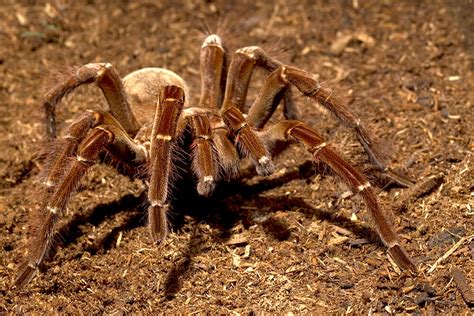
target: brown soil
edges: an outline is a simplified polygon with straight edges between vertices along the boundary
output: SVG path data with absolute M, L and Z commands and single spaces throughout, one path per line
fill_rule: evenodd
M 246 5 L 222 1 L 182 1 L 181 5 L 150 1 L 27 1 L 3 0 L 0 10 L 0 176 L 0 226 L 1 230 L 0 289 L 0 313 L 51 312 L 71 313 L 198 312 L 249 314 L 254 312 L 403 313 L 473 313 L 468 291 L 463 288 L 465 299 L 452 273 L 457 267 L 471 289 L 474 279 L 473 81 L 472 46 L 473 31 L 472 2 L 413 1 L 275 1 L 245 1 Z M 52 73 L 64 66 L 109 61 L 123 74 L 148 66 L 167 67 L 187 79 L 196 97 L 199 92 L 199 54 L 203 25 L 209 24 L 212 31 L 223 20 L 227 21 L 229 51 L 248 45 L 261 45 L 280 54 L 285 61 L 319 75 L 320 80 L 348 101 L 357 113 L 373 126 L 375 134 L 391 143 L 391 165 L 405 171 L 418 184 L 409 190 L 386 184 L 377 194 L 385 210 L 393 209 L 393 219 L 404 245 L 416 261 L 421 273 L 415 277 L 399 271 L 387 259 L 386 248 L 379 243 L 366 223 L 365 205 L 346 191 L 331 174 L 311 166 L 309 155 L 295 145 L 276 159 L 276 173 L 267 179 L 255 176 L 220 185 L 214 199 L 191 198 L 181 189 L 172 212 L 173 232 L 160 251 L 150 245 L 141 195 L 145 185 L 117 174 L 110 166 L 95 166 L 83 180 L 61 223 L 62 242 L 54 256 L 26 288 L 14 292 L 9 286 L 25 253 L 28 211 L 41 197 L 35 195 L 36 177 L 43 166 L 38 155 L 43 145 L 41 95 Z M 352 133 L 304 98 L 296 98 L 306 121 L 327 135 L 349 161 L 359 162 L 364 156 Z M 104 100 L 96 87 L 81 87 L 61 104 L 58 117 L 62 127 L 87 108 L 105 108 Z M 344 46 L 339 39 L 346 34 L 358 35 Z M 428 270 L 443 256 L 433 271 Z

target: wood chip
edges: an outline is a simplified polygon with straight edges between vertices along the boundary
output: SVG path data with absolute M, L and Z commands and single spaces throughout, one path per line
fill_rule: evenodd
M 353 232 L 350 231 L 344 228 L 337 226 L 333 225 L 334 231 L 341 235 L 348 236 L 352 236 L 354 235 Z
M 332 259 L 339 263 L 340 263 L 347 266 L 347 262 L 343 260 L 338 257 L 332 257 Z
M 28 25 L 28 19 L 22 14 L 18 12 L 15 15 L 20 25 L 25 26 L 27 23 Z
M 240 256 L 234 253 L 232 253 L 232 265 L 237 268 L 240 266 L 241 260 Z
M 389 261 L 392 266 L 392 267 L 397 274 L 401 274 L 401 269 L 399 267 L 389 254 L 387 252 L 387 257 Z
M 226 245 L 236 246 L 249 244 L 248 243 L 248 239 L 246 235 L 242 234 L 235 234 L 237 235 L 232 235 L 226 243 Z
M 474 260 L 474 240 L 471 240 L 470 244 L 469 244 L 471 259 Z
M 393 210 L 396 212 L 402 212 L 408 210 L 409 205 L 413 204 L 419 198 L 428 195 L 441 185 L 444 181 L 444 175 L 434 175 L 416 184 L 405 193 L 399 200 L 399 201 L 394 204 Z
M 374 267 L 378 267 L 382 264 L 381 261 L 376 259 L 372 257 L 367 257 L 365 260 L 366 263 Z
M 348 239 L 349 241 L 349 237 L 345 236 L 341 236 L 330 239 L 327 243 L 327 245 L 331 246 L 338 245 L 345 243 Z
M 459 76 L 449 76 L 448 79 L 450 81 L 457 81 L 461 79 L 461 77 Z
M 353 239 L 349 241 L 349 243 L 350 245 L 355 247 L 367 244 L 371 243 L 370 242 L 368 239 L 364 238 L 360 238 L 358 239 Z
M 318 235 L 318 241 L 322 241 L 324 238 L 326 233 L 327 223 L 325 222 L 323 222 L 322 227 L 322 229 Z
M 352 39 L 352 35 L 351 34 L 347 34 L 338 38 L 332 43 L 330 48 L 330 52 L 335 55 L 340 55 L 351 40 Z
M 120 231 L 118 237 L 116 241 L 116 247 L 119 247 L 121 243 L 123 235 L 123 233 L 124 232 Z
M 410 292 L 414 289 L 415 289 L 416 286 L 415 285 L 412 285 L 402 288 L 402 292 L 405 294 L 409 293 Z
M 358 220 L 358 218 L 356 214 L 354 213 L 352 213 L 350 220 L 353 222 L 357 222 Z
M 250 245 L 246 245 L 245 247 L 245 251 L 243 257 L 244 258 L 249 258 L 250 254 Z
M 438 259 L 428 271 L 428 273 L 432 273 L 437 267 L 441 262 L 447 258 L 459 248 L 466 240 L 472 240 L 470 239 L 474 238 L 474 235 L 472 235 L 470 236 L 461 238 L 458 242 L 454 245 L 442 256 Z
M 365 33 L 361 32 L 355 32 L 347 34 L 338 37 L 331 45 L 330 50 L 331 53 L 335 55 L 340 55 L 353 39 L 363 43 L 366 47 L 370 47 L 374 46 L 375 42 L 375 39 L 369 35 Z
M 457 268 L 456 268 L 452 270 L 451 275 L 458 288 L 458 289 L 461 293 L 462 296 L 466 303 L 470 306 L 474 306 L 474 291 L 470 285 L 468 284 L 465 276 L 463 272 Z

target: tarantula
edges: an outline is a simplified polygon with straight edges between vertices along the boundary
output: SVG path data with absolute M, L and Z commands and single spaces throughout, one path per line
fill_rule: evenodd
M 271 57 L 260 47 L 252 46 L 238 49 L 233 56 L 227 71 L 225 65 L 225 52 L 220 36 L 212 34 L 205 39 L 200 52 L 201 93 L 199 104 L 193 107 L 186 99 L 188 89 L 183 79 L 173 72 L 160 68 L 145 68 L 131 73 L 122 79 L 110 63 L 92 63 L 84 65 L 71 72 L 65 80 L 46 93 L 44 104 L 47 121 L 47 133 L 51 139 L 56 138 L 55 108 L 62 98 L 80 85 L 95 82 L 104 93 L 109 107 L 108 111 L 85 111 L 70 124 L 55 150 L 49 153 L 49 163 L 44 174 L 41 202 L 33 219 L 27 260 L 20 268 L 15 284 L 19 288 L 30 281 L 50 249 L 56 222 L 68 203 L 81 178 L 92 165 L 99 162 L 104 152 L 123 165 L 128 175 L 142 178 L 148 185 L 148 225 L 153 243 L 159 243 L 165 239 L 168 233 L 167 213 L 169 208 L 169 191 L 172 156 L 185 130 L 190 130 L 193 140 L 190 150 L 194 175 L 197 181 L 197 190 L 200 195 L 210 196 L 220 178 L 237 173 L 241 157 L 250 157 L 259 175 L 270 175 L 274 169 L 270 148 L 277 142 L 289 143 L 294 142 L 301 143 L 313 156 L 315 161 L 320 160 L 330 167 L 354 192 L 361 195 L 373 220 L 375 229 L 396 263 L 405 269 L 416 273 L 416 267 L 399 241 L 396 232 L 379 206 L 370 184 L 362 174 L 345 160 L 327 143 L 322 135 L 297 118 L 295 106 L 292 101 L 290 86 L 294 86 L 305 96 L 314 100 L 330 111 L 341 123 L 353 129 L 373 164 L 390 178 L 402 185 L 410 185 L 409 181 L 398 175 L 384 164 L 371 136 L 351 110 L 332 95 L 331 91 L 321 86 L 312 74 L 300 69 L 286 65 Z M 247 114 L 243 113 L 250 80 L 256 66 L 269 73 Z M 281 102 L 283 104 L 285 120 L 268 122 Z M 145 165 L 149 173 L 139 172 Z

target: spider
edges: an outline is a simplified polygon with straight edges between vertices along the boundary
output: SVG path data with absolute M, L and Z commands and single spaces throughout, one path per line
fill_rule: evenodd
M 305 71 L 282 63 L 269 55 L 261 47 L 251 46 L 236 50 L 227 71 L 225 64 L 226 53 L 220 36 L 212 33 L 204 40 L 200 53 L 201 93 L 199 104 L 193 107 L 187 100 L 188 89 L 183 79 L 173 72 L 162 68 L 144 68 L 131 73 L 122 79 L 110 63 L 90 63 L 70 71 L 65 79 L 47 92 L 44 99 L 47 133 L 59 146 L 48 154 L 49 160 L 42 179 L 42 197 L 32 221 L 27 258 L 20 268 L 14 285 L 21 288 L 32 279 L 52 245 L 52 238 L 58 218 L 65 209 L 81 178 L 92 165 L 102 161 L 104 151 L 123 166 L 126 174 L 143 179 L 148 185 L 148 226 L 152 241 L 159 245 L 168 235 L 169 186 L 172 181 L 170 176 L 173 165 L 172 155 L 180 144 L 179 140 L 185 130 L 190 131 L 193 139 L 192 147 L 183 149 L 189 151 L 198 194 L 205 196 L 212 194 L 217 182 L 225 176 L 237 174 L 241 157 L 249 157 L 259 175 L 270 175 L 274 169 L 270 148 L 276 143 L 301 143 L 316 161 L 320 160 L 331 168 L 355 193 L 360 194 L 373 220 L 376 231 L 397 264 L 408 271 L 416 272 L 416 266 L 398 240 L 397 234 L 379 206 L 370 184 L 363 174 L 341 157 L 322 135 L 297 118 L 297 110 L 292 101 L 290 86 L 294 86 L 304 95 L 325 107 L 344 125 L 353 129 L 373 165 L 399 184 L 407 186 L 411 183 L 397 174 L 384 164 L 371 136 L 351 110 L 320 85 L 313 75 Z M 97 83 L 105 96 L 109 107 L 108 111 L 85 111 L 69 125 L 63 137 L 56 139 L 55 107 L 63 97 L 82 84 Z M 243 113 L 250 80 L 255 68 L 264 69 L 268 74 L 256 98 L 247 114 Z M 283 106 L 285 119 L 272 123 L 270 119 L 281 102 Z M 148 172 L 139 172 L 145 166 Z

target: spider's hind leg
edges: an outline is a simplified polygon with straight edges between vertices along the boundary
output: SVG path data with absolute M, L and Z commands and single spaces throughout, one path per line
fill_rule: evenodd
M 331 91 L 321 86 L 312 74 L 290 66 L 284 68 L 283 74 L 288 82 L 297 87 L 304 95 L 309 97 L 316 101 L 327 109 L 343 124 L 348 127 L 353 129 L 359 141 L 363 147 L 373 165 L 375 166 L 389 178 L 401 186 L 408 187 L 414 184 L 410 180 L 397 173 L 388 166 L 375 138 L 369 130 L 361 124 L 361 120 L 345 105 L 337 97 L 333 96 Z
M 352 128 L 360 142 L 364 148 L 371 162 L 390 179 L 403 186 L 407 187 L 413 184 L 411 181 L 393 171 L 386 163 L 374 137 L 361 123 L 361 120 L 346 106 L 331 94 L 329 90 L 322 87 L 313 75 L 302 70 L 289 66 L 280 66 L 268 76 L 263 86 L 249 112 L 248 121 L 258 128 L 263 128 L 273 114 L 278 104 L 275 100 L 281 92 L 290 85 L 294 85 L 306 96 L 311 98 L 319 103 L 329 110 L 336 118 L 346 126 Z
M 398 265 L 402 268 L 416 273 L 417 268 L 402 245 L 398 242 L 398 236 L 387 217 L 382 211 L 372 190 L 371 185 L 363 175 L 354 167 L 346 161 L 324 140 L 323 136 L 300 121 L 291 121 L 289 120 L 276 123 L 262 132 L 263 139 L 267 142 L 274 142 L 278 141 L 293 142 L 295 141 L 304 145 L 309 152 L 313 155 L 315 161 L 320 159 L 333 170 L 350 188 L 355 194 L 360 194 L 366 205 L 376 231 L 383 242 L 388 247 L 388 251 Z
M 53 169 L 45 185 L 47 186 L 40 209 L 38 210 L 32 225 L 32 235 L 29 242 L 29 248 L 28 259 L 20 269 L 19 273 L 15 281 L 16 287 L 21 287 L 28 283 L 34 275 L 38 267 L 42 262 L 49 251 L 51 246 L 54 232 L 54 228 L 59 216 L 64 210 L 73 192 L 78 185 L 79 181 L 92 164 L 98 159 L 100 151 L 104 146 L 112 141 L 113 137 L 112 133 L 104 129 L 98 128 L 94 128 L 82 141 L 78 146 L 76 158 L 66 163 L 59 162 L 54 166 L 64 165 L 64 172 Z M 59 154 L 60 159 L 68 159 Z
M 134 135 L 139 130 L 139 124 L 129 104 L 124 91 L 122 81 L 116 69 L 110 63 L 89 63 L 71 71 L 62 73 L 61 82 L 48 91 L 44 97 L 43 106 L 45 111 L 46 121 L 46 132 L 49 138 L 56 138 L 56 125 L 55 110 L 57 105 L 61 100 L 65 96 L 73 91 L 81 85 L 96 82 L 105 95 L 109 106 L 109 110 L 113 115 L 130 135 Z
M 93 111 L 87 111 L 71 124 L 65 136 L 61 139 L 56 141 L 58 149 L 50 155 L 52 159 L 48 163 L 42 185 L 41 201 L 38 208 L 33 211 L 31 222 L 31 234 L 28 244 L 28 254 L 26 262 L 22 265 L 14 284 L 19 288 L 28 283 L 33 277 L 39 266 L 44 260 L 52 245 L 55 226 L 60 214 L 64 211 L 80 180 L 90 167 L 98 161 L 101 152 L 105 149 L 117 157 L 133 166 L 138 166 L 146 160 L 146 155 L 143 150 L 131 140 L 121 126 L 110 114 Z

